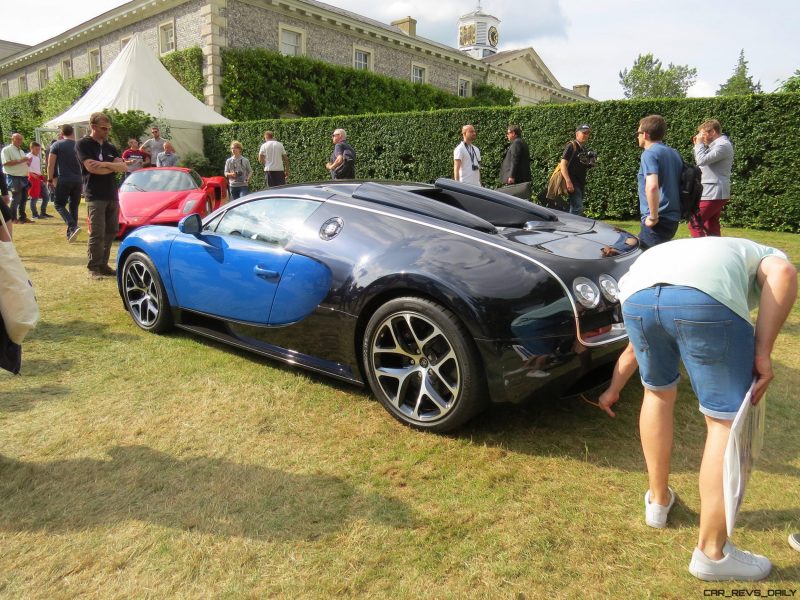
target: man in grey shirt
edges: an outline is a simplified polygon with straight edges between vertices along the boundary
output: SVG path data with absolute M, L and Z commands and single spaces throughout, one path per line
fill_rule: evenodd
M 693 138 L 695 163 L 700 167 L 702 175 L 702 193 L 697 220 L 691 219 L 688 224 L 692 237 L 721 236 L 720 215 L 723 208 L 729 201 L 731 189 L 731 174 L 734 155 L 734 149 L 728 137 L 722 133 L 719 121 L 711 119 L 704 122 L 698 127 L 698 133 Z
M 147 152 L 149 156 L 149 163 L 151 166 L 156 164 L 156 160 L 159 153 L 163 152 L 166 140 L 160 136 L 160 129 L 156 126 L 151 127 L 151 133 L 153 137 L 148 139 L 140 146 L 140 150 Z
M 157 155 L 156 164 L 157 167 L 172 167 L 177 166 L 180 158 L 174 151 L 174 148 L 171 143 L 167 141 L 164 145 L 164 151 Z

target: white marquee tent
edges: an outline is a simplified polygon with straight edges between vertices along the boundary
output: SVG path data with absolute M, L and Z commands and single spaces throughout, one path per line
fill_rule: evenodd
M 111 108 L 124 112 L 130 110 L 141 110 L 169 124 L 169 136 L 179 156 L 191 151 L 203 152 L 202 125 L 231 123 L 228 119 L 217 113 L 187 91 L 167 70 L 136 33 L 118 56 L 85 94 L 70 109 L 46 123 L 44 127 L 55 127 L 66 123 L 77 125 L 88 123 L 91 113 Z

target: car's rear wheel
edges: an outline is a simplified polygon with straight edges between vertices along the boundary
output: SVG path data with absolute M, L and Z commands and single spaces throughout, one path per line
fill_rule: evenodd
M 161 333 L 171 328 L 173 324 L 169 303 L 166 292 L 156 268 L 149 257 L 145 254 L 140 252 L 134 252 L 125 259 L 122 276 L 122 288 L 125 305 L 133 320 L 141 329 L 155 333 Z
M 366 375 L 373 392 L 386 409 L 397 419 L 415 428 L 438 432 L 449 431 L 463 424 L 485 406 L 485 385 L 477 352 L 468 333 L 451 311 L 429 300 L 415 297 L 402 297 L 387 302 L 372 315 L 366 327 L 363 348 Z

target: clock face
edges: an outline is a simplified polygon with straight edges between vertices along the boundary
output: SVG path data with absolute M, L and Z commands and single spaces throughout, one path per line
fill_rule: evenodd
M 493 26 L 491 26 L 488 31 L 488 38 L 489 44 L 493 47 L 497 46 L 499 40 L 499 36 L 497 28 Z
M 475 24 L 470 24 L 468 25 L 462 25 L 459 30 L 459 46 L 468 46 L 476 44 L 476 28 Z

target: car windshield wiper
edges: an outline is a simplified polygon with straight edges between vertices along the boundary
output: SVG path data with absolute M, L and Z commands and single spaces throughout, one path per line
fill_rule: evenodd
M 136 191 L 146 192 L 147 190 L 135 184 L 131 183 L 125 183 L 125 186 L 133 188 Z

